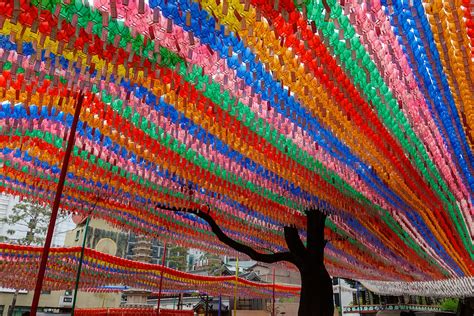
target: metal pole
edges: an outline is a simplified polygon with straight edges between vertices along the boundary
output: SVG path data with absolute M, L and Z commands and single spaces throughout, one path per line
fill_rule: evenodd
M 339 292 L 339 299 L 341 311 L 341 316 L 344 316 L 344 313 L 342 299 L 342 293 L 341 278 L 338 278 Z
M 272 316 L 275 316 L 276 315 L 275 306 L 275 268 L 273 268 L 273 285 L 272 302 Z
M 359 296 L 359 285 L 356 281 L 356 297 L 359 311 L 359 315 L 361 315 L 360 303 Z
M 236 270 L 235 279 L 234 296 L 234 316 L 237 316 L 237 287 L 238 283 L 239 265 L 239 261 L 237 257 L 236 264 Z
M 160 280 L 158 297 L 157 302 L 157 315 L 159 316 L 160 314 L 160 308 L 161 298 L 163 279 L 163 269 L 160 274 Z M 164 268 L 165 264 L 167 248 L 167 243 L 165 239 L 164 246 L 164 253 L 162 259 L 162 265 Z
M 182 310 L 183 301 L 182 303 L 183 298 L 183 294 L 181 293 L 179 293 L 178 306 L 177 305 L 178 309 L 177 307 L 178 310 Z
M 222 301 L 222 297 L 223 296 L 219 295 L 219 299 L 218 310 L 218 316 L 221 316 L 221 311 Z
M 72 311 L 71 316 L 73 316 L 74 315 L 76 303 L 79 284 L 80 277 L 82 268 L 84 253 L 85 248 L 86 240 L 88 233 L 89 226 L 90 220 L 90 216 L 88 216 L 86 222 L 83 240 L 81 250 L 80 259 L 77 273 L 76 277 L 74 294 L 73 298 L 72 307 Z
M 52 211 L 41 259 L 40 265 L 37 277 L 35 289 L 30 312 L 31 316 L 36 316 L 44 278 L 45 272 L 54 231 L 55 224 L 57 219 L 58 212 L 62 193 L 70 157 L 74 144 L 77 125 L 84 98 L 84 96 L 81 91 L 78 96 L 73 120 L 69 134 L 68 141 L 63 161 L 59 179 L 52 208 Z

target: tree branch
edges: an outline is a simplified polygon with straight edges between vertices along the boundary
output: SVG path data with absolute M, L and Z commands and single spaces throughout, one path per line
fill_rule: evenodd
M 252 248 L 248 246 L 236 241 L 225 234 L 209 213 L 210 208 L 206 205 L 206 210 L 188 209 L 180 209 L 173 207 L 169 207 L 157 206 L 158 208 L 169 211 L 190 213 L 195 215 L 199 217 L 205 221 L 210 225 L 212 231 L 220 241 L 237 251 L 245 254 L 252 259 L 260 262 L 269 263 L 275 263 L 281 261 L 285 261 L 290 262 L 296 264 L 295 257 L 289 252 L 280 252 L 272 254 L 265 254 L 258 252 Z
M 317 209 L 311 209 L 306 212 L 307 218 L 307 246 L 308 252 L 311 256 L 315 256 L 322 261 L 324 257 L 324 249 L 327 243 L 324 237 L 324 231 L 325 223 L 327 216 L 321 210 Z
M 285 240 L 290 251 L 294 254 L 299 257 L 304 257 L 306 253 L 306 248 L 303 243 L 299 235 L 298 230 L 296 227 L 289 226 L 285 226 L 284 228 L 284 232 Z

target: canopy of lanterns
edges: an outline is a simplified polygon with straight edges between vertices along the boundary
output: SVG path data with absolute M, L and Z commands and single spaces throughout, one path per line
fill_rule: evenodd
M 305 237 L 305 210 L 316 205 L 328 213 L 326 263 L 332 275 L 364 280 L 413 282 L 466 277 L 474 275 L 473 218 L 474 127 L 473 62 L 474 25 L 470 1 L 427 1 L 285 0 L 148 0 L 22 0 L 0 2 L 0 175 L 2 191 L 50 204 L 55 194 L 69 129 L 80 98 L 82 109 L 61 205 L 66 211 L 99 217 L 121 227 L 186 246 L 222 254 L 231 251 L 217 240 L 203 221 L 188 213 L 164 211 L 161 207 L 193 208 L 208 203 L 216 221 L 229 236 L 263 251 L 279 251 L 284 248 L 283 225 L 295 225 Z

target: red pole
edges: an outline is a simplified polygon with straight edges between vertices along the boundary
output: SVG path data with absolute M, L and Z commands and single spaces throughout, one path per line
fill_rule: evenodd
M 157 302 L 157 315 L 159 316 L 160 314 L 161 292 L 162 293 L 163 274 L 163 269 L 160 274 L 160 280 L 158 297 Z M 167 243 L 165 239 L 164 246 L 164 253 L 162 259 L 162 264 L 163 268 L 165 265 L 166 255 L 167 247 Z
M 36 316 L 40 296 L 50 248 L 53 236 L 55 224 L 57 218 L 60 202 L 65 180 L 70 156 L 74 145 L 77 125 L 84 97 L 81 91 L 79 94 L 77 101 L 73 120 L 69 134 L 68 141 L 63 161 L 61 170 L 51 214 L 50 220 L 43 250 L 39 269 L 32 303 L 30 312 L 31 316 Z
M 276 315 L 275 306 L 275 268 L 273 268 L 273 285 L 272 306 L 272 316 L 275 316 Z

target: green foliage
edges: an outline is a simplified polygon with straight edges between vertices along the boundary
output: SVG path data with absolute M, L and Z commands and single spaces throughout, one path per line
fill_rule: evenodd
M 223 263 L 219 255 L 214 254 L 210 253 L 205 253 L 205 254 L 201 256 L 200 260 L 207 260 L 208 264 L 207 263 L 207 268 L 209 275 L 215 275 L 222 267 Z
M 344 279 L 344 280 L 351 288 L 355 288 L 356 286 L 357 281 L 356 281 L 349 279 Z
M 442 300 L 440 305 L 442 310 L 456 312 L 458 307 L 459 301 L 459 299 L 455 298 L 446 298 Z
M 42 245 L 44 241 L 50 218 L 51 212 L 50 208 L 31 201 L 22 201 L 14 206 L 11 214 L 2 220 L 8 227 L 7 232 L 7 236 L 2 236 L 1 240 L 12 243 L 24 245 Z M 65 220 L 67 215 L 59 214 L 57 223 Z
M 171 246 L 167 255 L 166 262 L 167 260 L 167 265 L 171 268 L 182 271 L 186 271 L 187 267 L 187 259 L 188 249 L 184 247 L 176 246 Z
M 283 303 L 298 303 L 299 299 L 299 297 L 295 297 L 297 296 L 293 297 L 286 297 L 288 298 L 283 297 L 278 299 L 278 302 Z

